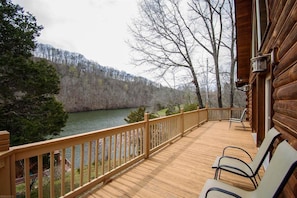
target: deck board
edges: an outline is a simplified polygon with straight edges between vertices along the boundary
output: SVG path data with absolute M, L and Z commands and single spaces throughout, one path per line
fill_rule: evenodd
M 182 138 L 155 154 L 151 155 L 149 159 L 143 161 L 133 168 L 120 175 L 104 186 L 98 187 L 87 193 L 82 197 L 174 197 L 197 197 L 199 194 L 205 182 L 209 178 L 213 178 L 214 174 L 214 170 L 211 166 L 217 156 L 221 154 L 223 148 L 228 145 L 233 145 L 243 147 L 254 156 L 257 150 L 250 130 L 244 130 L 239 126 L 242 124 L 233 124 L 229 130 L 229 123 L 225 121 L 212 121 L 204 124 L 198 128 L 187 134 Z M 226 172 L 222 172 L 221 180 L 230 184 L 236 186 L 246 189 L 253 189 L 253 186 L 249 179 L 234 175 Z M 263 174 L 262 168 L 260 173 Z

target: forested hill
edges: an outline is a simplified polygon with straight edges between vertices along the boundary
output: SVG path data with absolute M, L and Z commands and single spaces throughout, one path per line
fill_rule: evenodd
M 149 80 L 142 77 L 138 77 L 112 68 L 103 66 L 93 61 L 87 60 L 83 55 L 59 49 L 53 48 L 52 46 L 39 43 L 33 55 L 38 58 L 43 58 L 51 61 L 56 68 L 60 76 L 61 87 L 59 95 L 57 95 L 58 100 L 62 102 L 66 111 L 71 112 L 105 109 L 109 109 L 126 108 L 143 106 L 166 106 L 171 103 L 182 103 L 183 95 L 180 91 L 161 86 Z

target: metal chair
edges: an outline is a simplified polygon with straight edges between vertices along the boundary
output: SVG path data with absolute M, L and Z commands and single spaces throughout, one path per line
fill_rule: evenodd
M 260 178 L 258 174 L 258 172 L 269 151 L 275 140 L 280 134 L 275 128 L 271 128 L 268 132 L 261 145 L 254 159 L 252 159 L 251 155 L 245 150 L 243 148 L 232 146 L 228 146 L 223 149 L 223 153 L 221 157 L 217 157 L 212 167 L 216 169 L 215 175 L 214 179 L 219 179 L 222 170 L 230 172 L 250 179 L 256 188 L 258 184 L 256 177 L 257 174 L 260 180 Z M 226 154 L 227 150 L 231 150 L 230 149 L 234 150 L 234 149 L 244 153 L 245 154 L 249 157 L 251 161 L 249 163 L 242 160 L 233 156 L 230 156 Z
M 247 108 L 245 108 L 242 113 L 240 117 L 241 118 L 230 118 L 229 121 L 229 130 L 231 126 L 231 124 L 232 122 L 241 123 L 244 129 L 245 129 L 244 120 L 245 115 L 247 111 Z
M 226 197 L 224 196 L 233 197 L 243 197 L 247 198 L 258 197 L 278 197 L 287 182 L 294 171 L 297 165 L 297 151 L 286 141 L 282 141 L 278 146 L 264 175 L 258 187 L 253 191 L 247 191 L 237 187 L 233 186 L 227 184 L 214 179 L 208 179 L 203 188 L 199 197 L 201 198 L 204 197 Z

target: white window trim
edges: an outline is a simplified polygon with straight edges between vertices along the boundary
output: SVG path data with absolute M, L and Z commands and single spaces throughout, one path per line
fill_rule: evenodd
M 257 31 L 257 37 L 258 45 L 258 49 L 259 51 L 262 43 L 261 28 L 261 22 L 260 18 L 261 20 L 260 11 L 260 5 L 259 0 L 256 0 L 256 15 Z

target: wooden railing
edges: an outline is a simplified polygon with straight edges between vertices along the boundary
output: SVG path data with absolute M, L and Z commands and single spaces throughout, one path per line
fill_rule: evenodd
M 240 118 L 242 112 L 244 108 L 209 108 L 208 111 L 208 120 L 210 121 L 225 120 L 229 120 L 231 117 L 236 118 Z
M 95 186 L 103 184 L 109 181 L 111 177 L 147 158 L 152 154 L 194 128 L 209 120 L 209 116 L 213 119 L 220 120 L 227 110 L 223 109 L 202 109 L 189 112 L 182 112 L 178 114 L 150 120 L 148 118 L 148 114 L 145 114 L 145 120 L 140 122 L 102 130 L 94 131 L 82 134 L 40 142 L 12 147 L 9 148 L 9 132 L 0 132 L 0 196 L 37 197 L 73 197 L 79 195 Z

